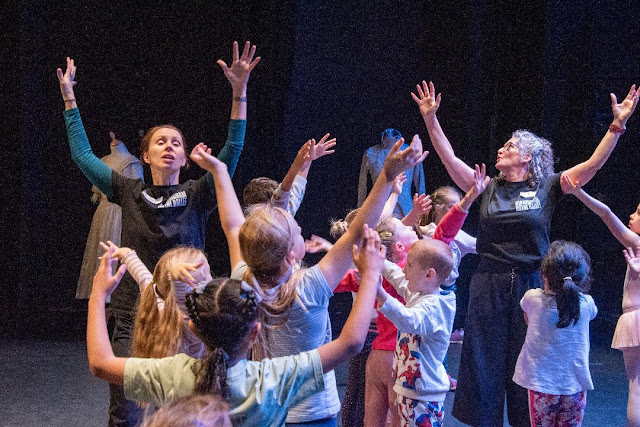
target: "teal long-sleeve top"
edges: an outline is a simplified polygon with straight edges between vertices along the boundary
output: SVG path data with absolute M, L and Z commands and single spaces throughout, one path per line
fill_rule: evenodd
M 93 153 L 80 116 L 78 108 L 63 111 L 72 158 L 90 182 L 103 192 L 109 199 L 112 195 L 112 170 Z M 237 120 L 231 119 L 229 124 L 227 141 L 218 155 L 218 159 L 226 164 L 230 175 L 233 176 L 243 148 L 246 129 L 246 120 Z M 213 177 L 207 171 L 207 180 L 212 192 L 214 191 Z

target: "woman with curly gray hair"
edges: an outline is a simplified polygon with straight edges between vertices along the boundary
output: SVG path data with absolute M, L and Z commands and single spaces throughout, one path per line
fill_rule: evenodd
M 494 426 L 503 424 L 505 391 L 509 423 L 513 426 L 529 426 L 528 406 L 526 390 L 512 381 L 515 365 L 526 334 L 526 326 L 519 302 L 527 290 L 541 287 L 539 268 L 541 260 L 550 244 L 550 224 L 553 211 L 564 192 L 561 186 L 561 176 L 567 176 L 574 182 L 587 183 L 604 164 L 613 150 L 640 97 L 634 84 L 621 104 L 611 93 L 613 121 L 597 148 L 588 160 L 562 172 L 554 173 L 551 143 L 529 131 L 519 130 L 498 150 L 496 164 L 499 175 L 492 179 L 481 199 L 476 249 L 481 259 L 470 285 L 470 293 L 457 389 L 452 412 L 454 417 L 467 424 L 475 426 Z M 412 96 L 418 105 L 433 145 L 453 181 L 465 192 L 472 186 L 473 170 L 456 156 L 436 117 L 441 98 L 441 94 L 436 95 L 434 85 L 423 81 Z

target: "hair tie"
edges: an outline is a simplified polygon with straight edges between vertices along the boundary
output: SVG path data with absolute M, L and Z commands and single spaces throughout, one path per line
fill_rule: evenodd
M 262 300 L 261 296 L 257 294 L 257 293 L 247 282 L 243 280 L 241 283 L 241 288 L 247 295 L 247 297 L 252 297 L 256 304 L 258 304 L 263 301 Z
M 572 277 L 568 276 L 567 276 L 563 278 L 563 282 L 564 281 L 570 280 L 573 281 Z

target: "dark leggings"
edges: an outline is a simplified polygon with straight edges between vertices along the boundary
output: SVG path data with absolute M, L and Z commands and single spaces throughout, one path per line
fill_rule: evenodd
M 514 427 L 529 426 L 527 390 L 512 382 L 516 362 L 526 335 L 526 326 L 520 301 L 527 290 L 540 287 L 540 275 L 538 271 L 528 272 L 505 266 L 488 265 L 481 263 L 470 284 L 470 296 L 466 321 L 457 388 L 452 413 L 455 418 L 469 425 L 493 427 L 503 424 L 505 392 L 506 392 L 508 416 L 509 423 Z
M 142 421 L 144 411 L 133 401 L 128 400 L 125 398 L 123 386 L 110 383 L 110 396 L 109 419 L 109 427 L 133 427 L 138 425 Z M 120 357 L 129 357 L 132 336 L 133 314 L 113 311 L 114 323 L 114 329 L 111 340 L 112 348 L 115 356 Z

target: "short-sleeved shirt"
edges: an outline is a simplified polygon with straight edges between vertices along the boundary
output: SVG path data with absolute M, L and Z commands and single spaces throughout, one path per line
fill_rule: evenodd
M 274 357 L 291 355 L 315 349 L 331 341 L 332 337 L 331 325 L 328 310 L 329 299 L 333 294 L 324 277 L 318 265 L 305 270 L 295 273 L 298 280 L 296 290 L 299 301 L 295 300 L 288 319 L 284 324 L 269 331 L 268 339 L 271 352 Z M 287 423 L 296 423 L 316 420 L 334 416 L 340 409 L 340 402 L 337 390 L 334 371 L 330 371 L 324 375 L 325 390 L 308 398 L 291 408 L 287 417 Z M 232 271 L 231 278 L 241 280 L 247 268 L 245 262 L 240 262 Z
M 197 180 L 190 180 L 180 185 L 164 186 L 157 186 L 146 184 L 140 179 L 130 179 L 114 172 L 112 176 L 112 194 L 110 201 L 122 206 L 122 239 L 121 246 L 135 249 L 140 259 L 145 265 L 154 266 L 163 253 L 178 245 L 185 244 L 203 250 L 205 242 L 205 231 L 207 219 L 216 205 L 214 190 L 206 174 Z M 112 295 L 111 303 L 112 309 L 134 312 L 139 292 L 138 286 L 133 278 L 127 273 Z
M 589 323 L 598 313 L 591 295 L 580 295 L 580 317 L 576 325 L 572 323 L 564 328 L 557 328 L 558 312 L 554 296 L 547 296 L 542 289 L 532 289 L 527 291 L 521 300 L 520 305 L 528 317 L 528 326 L 525 341 L 517 361 L 513 381 L 525 388 L 544 393 L 558 395 L 570 395 L 585 390 L 593 389 L 589 368 Z
M 493 178 L 481 196 L 479 223 L 477 237 L 477 253 L 492 261 L 531 270 L 537 269 L 550 243 L 551 218 L 556 205 L 562 196 L 560 181 L 561 173 L 556 173 L 540 180 L 536 186 L 529 186 L 527 182 L 506 182 Z
M 289 407 L 304 398 L 324 389 L 322 364 L 318 352 L 314 350 L 296 355 L 263 360 L 258 362 L 243 360 L 227 370 L 228 402 L 231 408 L 230 413 L 233 426 L 279 426 L 283 425 Z M 201 361 L 182 354 L 176 356 L 158 359 L 129 358 L 125 364 L 124 379 L 125 396 L 131 400 L 152 403 L 159 406 L 171 399 L 192 394 L 196 381 L 196 373 L 200 367 Z

